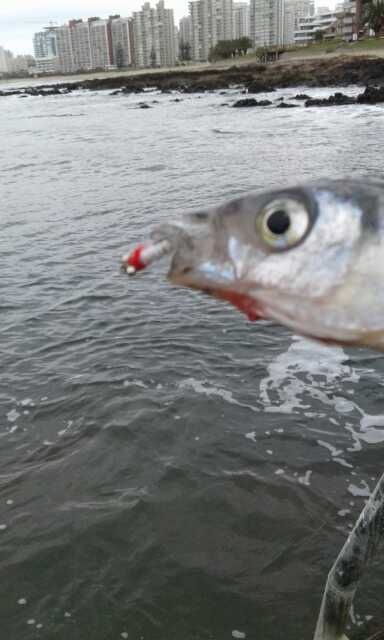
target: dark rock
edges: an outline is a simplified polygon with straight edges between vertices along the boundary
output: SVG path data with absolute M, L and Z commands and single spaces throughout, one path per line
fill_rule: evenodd
M 296 105 L 283 102 L 280 102 L 277 106 L 276 104 L 276 108 L 285 108 L 283 109 L 292 108 L 298 108 L 299 105 Z
M 172 101 L 174 102 L 178 102 L 176 103 L 182 102 L 182 99 L 178 98 L 176 98 Z
M 290 99 L 299 100 L 309 100 L 311 99 L 309 95 L 305 94 L 297 94 L 292 98 Z
M 318 98 L 313 98 L 305 101 L 305 107 L 318 106 L 338 106 L 354 104 L 356 103 L 356 99 L 345 95 L 339 92 L 337 92 L 329 97 L 324 99 Z
M 257 100 L 253 98 L 244 98 L 246 99 L 241 99 L 234 103 L 233 106 L 234 108 L 253 107 L 258 106 L 259 104 Z
M 242 107 L 260 107 L 269 106 L 273 103 L 272 102 L 266 99 L 258 101 L 256 99 L 252 98 L 244 98 L 246 99 L 241 99 L 234 103 L 233 107 L 237 108 Z
M 138 108 L 143 109 L 149 109 L 152 107 L 146 103 L 139 103 Z
M 249 93 L 257 93 L 274 91 L 275 89 L 269 84 L 264 81 L 253 80 L 252 82 L 247 85 L 248 94 Z
M 384 86 L 377 87 L 373 86 L 367 86 L 363 92 L 357 96 L 357 102 L 361 104 L 374 104 L 384 102 Z

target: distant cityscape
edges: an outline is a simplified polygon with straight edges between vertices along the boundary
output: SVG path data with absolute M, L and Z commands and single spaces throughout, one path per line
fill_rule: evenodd
M 332 11 L 325 7 L 320 7 L 315 11 L 314 0 L 252 0 L 248 3 L 229 0 L 192 0 L 189 4 L 189 15 L 182 18 L 176 28 L 173 11 L 165 7 L 164 0 L 159 0 L 154 8 L 146 1 L 140 11 L 134 12 L 129 18 L 111 14 L 108 18 L 91 17 L 86 20 L 74 19 L 63 25 L 50 24 L 35 34 L 33 40 L 34 56 L 16 55 L 0 46 L 0 75 L 72 73 L 96 70 L 110 70 L 130 68 L 170 67 L 179 63 L 207 61 L 217 42 L 247 38 L 252 49 L 290 45 L 307 45 L 319 37 L 326 39 L 338 37 L 350 41 L 355 38 L 356 24 L 356 13 L 355 2 L 345 0 Z

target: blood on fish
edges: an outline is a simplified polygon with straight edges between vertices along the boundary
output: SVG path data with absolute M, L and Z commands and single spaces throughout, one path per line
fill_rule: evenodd
M 258 307 L 254 299 L 245 294 L 227 290 L 220 290 L 214 289 L 213 293 L 217 298 L 228 301 L 247 316 L 250 321 L 256 321 L 265 317 L 260 307 Z

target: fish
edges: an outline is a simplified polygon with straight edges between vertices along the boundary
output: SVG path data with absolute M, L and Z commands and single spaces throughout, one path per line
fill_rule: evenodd
M 287 327 L 295 333 L 327 343 L 373 348 L 384 352 L 384 181 L 359 179 L 320 179 L 297 185 L 248 194 L 215 207 L 198 210 L 157 226 L 152 230 L 150 243 L 141 246 L 123 259 L 124 268 L 132 274 L 156 259 L 168 255 L 171 259 L 168 277 L 173 284 L 194 289 L 231 303 L 251 320 L 271 320 Z

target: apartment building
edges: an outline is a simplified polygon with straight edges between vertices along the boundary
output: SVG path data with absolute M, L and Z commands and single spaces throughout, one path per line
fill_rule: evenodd
M 11 51 L 7 50 L 1 46 L 0 47 L 0 74 L 11 73 L 13 70 L 13 55 Z
M 284 44 L 295 44 L 295 33 L 299 28 L 299 21 L 300 19 L 313 16 L 315 12 L 315 7 L 314 0 L 285 0 L 284 19 L 284 33 L 283 40 Z
M 249 37 L 250 33 L 249 16 L 249 4 L 245 2 L 233 2 L 233 38 L 237 39 L 243 37 Z
M 163 0 L 160 0 L 154 9 L 148 2 L 144 3 L 141 10 L 133 13 L 133 43 L 135 54 L 135 64 L 139 67 L 150 67 L 171 66 L 175 64 L 176 56 L 175 28 L 174 23 L 173 10 L 166 9 Z
M 216 45 L 219 40 L 229 40 L 233 38 L 233 0 L 192 0 L 189 4 L 189 9 L 191 21 L 191 49 L 192 59 L 198 61 L 203 61 L 208 60 L 211 49 Z
M 59 70 L 63 73 L 72 73 L 76 71 L 72 44 L 71 31 L 68 25 L 63 25 L 58 27 L 56 31 L 57 49 L 58 64 Z
M 132 65 L 133 61 L 131 26 L 132 20 L 128 18 L 122 18 L 119 16 L 111 18 L 110 27 L 111 25 L 111 31 L 112 53 L 114 65 L 118 68 L 124 68 Z
M 57 27 L 52 26 L 45 27 L 44 30 L 39 32 L 34 35 L 33 42 L 34 54 L 36 62 L 36 70 L 40 72 L 48 72 L 52 73 L 59 70 L 59 63 L 57 49 Z
M 305 45 L 309 44 L 315 40 L 315 36 L 317 32 L 321 32 L 324 39 L 331 38 L 335 36 L 336 31 L 337 17 L 335 12 L 325 8 L 319 8 L 318 12 L 313 16 L 308 16 L 299 18 L 298 29 L 295 33 L 295 44 L 301 45 Z
M 255 48 L 277 46 L 282 45 L 284 40 L 284 0 L 251 0 L 250 5 L 250 36 Z
M 177 37 L 175 33 L 174 14 L 172 9 L 165 8 L 164 0 L 159 0 L 156 6 L 156 15 L 158 23 L 158 27 L 160 46 L 160 66 L 173 66 L 176 61 L 176 45 Z
M 185 43 L 191 43 L 192 37 L 192 21 L 191 16 L 187 16 L 180 19 L 179 24 L 179 41 Z
M 113 68 L 114 64 L 113 55 L 111 25 L 111 21 L 106 19 L 102 20 L 97 18 L 90 18 L 88 21 L 90 53 L 91 64 L 93 69 L 99 69 L 97 68 L 108 69 Z

